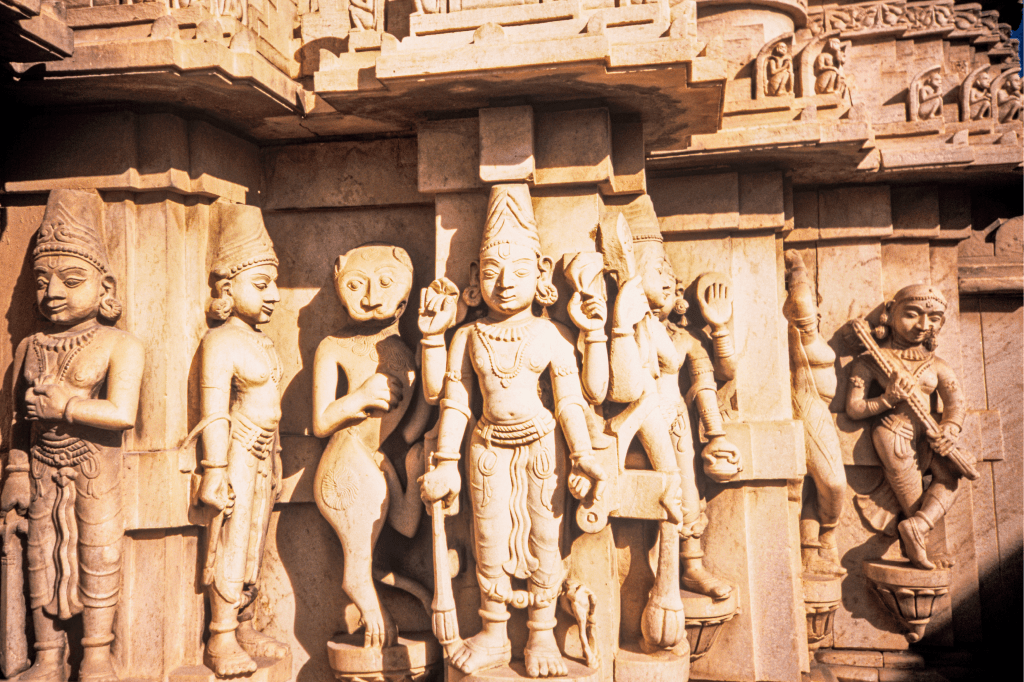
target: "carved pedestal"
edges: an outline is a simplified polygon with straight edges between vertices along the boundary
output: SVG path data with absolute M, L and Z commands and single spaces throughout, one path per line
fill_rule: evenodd
M 535 679 L 527 677 L 523 661 L 515 660 L 510 664 L 467 675 L 448 665 L 445 678 L 446 682 L 516 682 Z M 568 670 L 568 676 L 557 678 L 561 680 L 568 680 L 574 682 L 599 682 L 599 672 L 571 659 L 566 659 Z
M 935 610 L 936 600 L 948 593 L 951 582 L 951 572 L 947 569 L 924 570 L 913 568 L 908 562 L 884 561 L 864 562 L 864 574 L 871 582 L 887 609 L 905 625 L 909 631 L 906 635 L 907 640 L 912 643 L 920 641 Z
M 677 682 L 689 679 L 690 659 L 687 655 L 678 655 L 670 651 L 657 651 L 649 654 L 641 652 L 638 645 L 627 645 L 617 652 L 615 660 L 615 682 Z
M 363 634 L 337 636 L 327 643 L 328 660 L 336 679 L 343 682 L 419 682 L 435 675 L 441 663 L 442 657 L 441 647 L 430 633 L 412 633 L 400 637 L 395 645 L 383 648 L 363 647 Z
M 823 576 L 806 573 L 802 576 L 803 593 L 807 619 L 808 642 L 810 649 L 817 649 L 832 632 L 834 623 L 835 614 L 841 603 L 841 578 Z
M 686 618 L 686 631 L 690 649 L 690 661 L 696 661 L 707 653 L 715 643 L 721 631 L 723 624 L 733 618 L 739 612 L 738 590 L 734 589 L 725 600 L 715 601 L 706 596 L 686 591 L 682 592 Z

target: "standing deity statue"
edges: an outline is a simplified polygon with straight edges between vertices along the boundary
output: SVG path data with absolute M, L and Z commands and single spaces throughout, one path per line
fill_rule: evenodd
M 96 191 L 54 190 L 50 195 L 33 251 L 33 267 L 39 311 L 53 326 L 23 340 L 17 348 L 14 366 L 15 410 L 7 479 L 0 502 L 4 513 L 13 508 L 28 514 L 28 579 L 36 655 L 34 665 L 15 679 L 26 681 L 65 682 L 68 678 L 65 662 L 67 642 L 57 623 L 81 613 L 84 651 L 78 679 L 89 682 L 111 682 L 118 679 L 111 658 L 113 624 L 120 594 L 124 524 L 122 505 L 122 433 L 135 425 L 144 363 L 143 345 L 134 337 L 111 326 L 122 313 L 102 236 L 103 203 Z
M 789 45 L 785 42 L 780 42 L 773 48 L 771 56 L 767 59 L 765 68 L 766 72 L 766 94 L 772 96 L 779 96 L 792 94 L 794 81 L 792 57 L 789 53 Z
M 852 364 L 845 410 L 853 420 L 873 418 L 870 434 L 885 475 L 883 485 L 871 494 L 855 497 L 859 512 L 874 530 L 889 532 L 900 511 L 904 518 L 897 527 L 909 560 L 915 567 L 928 570 L 951 565 L 948 559 L 928 557 L 927 536 L 952 505 L 960 477 L 978 478 L 968 457 L 956 447 L 966 412 L 966 402 L 960 383 L 948 364 L 934 355 L 937 335 L 945 320 L 947 301 L 935 287 L 919 284 L 902 288 L 885 305 L 880 324 L 873 334 L 883 342 L 876 344 L 865 320 L 855 320 L 850 323 L 866 351 Z M 932 415 L 932 396 L 935 392 L 942 400 L 943 411 L 939 422 Z M 925 490 L 923 476 L 930 475 L 932 480 Z
M 733 589 L 704 568 L 700 540 L 707 523 L 700 487 L 704 473 L 720 483 L 734 478 L 740 471 L 738 450 L 725 437 L 714 374 L 717 367 L 726 380 L 735 374 L 731 337 L 726 325 L 732 314 L 726 284 L 718 278 L 706 287 L 704 304 L 716 344 L 716 359 L 712 363 L 696 332 L 668 318 L 673 309 L 679 314 L 676 278 L 665 250 L 653 208 L 634 219 L 630 226 L 639 276 L 623 284 L 614 309 L 611 351 L 611 400 L 631 403 L 624 415 L 637 408 L 648 412 L 637 434 L 655 470 L 672 473 L 663 501 L 668 519 L 682 539 L 681 586 L 716 600 L 727 598 Z M 696 402 L 705 436 L 710 439 L 697 460 L 689 409 Z M 680 373 L 685 365 L 691 385 L 685 397 L 681 396 Z M 699 461 L 703 474 L 697 471 Z
M 722 415 L 718 402 L 716 377 L 726 381 L 735 379 L 737 366 L 733 340 L 727 324 L 733 315 L 728 279 L 718 273 L 708 273 L 697 279 L 696 293 L 701 319 L 688 323 L 688 305 L 680 290 L 673 302 L 658 311 L 658 315 L 664 320 L 675 349 L 678 362 L 674 373 L 667 370 L 658 385 L 666 404 L 673 406 L 676 413 L 669 429 L 682 475 L 684 518 L 678 529 L 682 539 L 681 556 L 681 584 L 684 589 L 719 600 L 728 598 L 733 587 L 704 568 L 701 539 L 708 524 L 702 479 L 706 476 L 719 483 L 730 481 L 740 472 L 738 448 L 726 439 Z M 708 440 L 698 460 L 696 456 L 691 419 L 691 405 L 696 405 L 703 434 Z M 710 325 L 714 352 L 710 355 L 704 347 L 703 323 Z M 681 393 L 681 371 L 685 365 L 689 389 Z
M 475 377 L 484 404 L 471 437 L 465 466 L 473 515 L 476 568 L 481 597 L 482 631 L 452 647 L 449 664 L 466 674 L 507 664 L 511 658 L 511 645 L 507 632 L 510 605 L 528 610 L 529 635 L 524 654 L 529 677 L 557 677 L 567 675 L 567 666 L 555 640 L 556 610 L 564 580 L 561 547 L 566 488 L 577 498 L 601 495 L 605 476 L 592 453 L 572 336 L 566 328 L 533 312 L 533 304 L 552 305 L 557 295 L 551 280 L 552 260 L 542 255 L 528 187 L 524 183 L 493 186 L 478 262 L 472 265 L 468 299 L 486 303 L 488 316 L 457 329 L 448 350 L 436 450 L 431 457 L 431 469 L 421 479 L 423 501 L 453 503 L 463 485 L 459 470 L 460 447 L 469 419 Z M 539 390 L 543 374 L 549 375 L 554 402 L 554 416 L 543 404 Z M 513 589 L 512 579 L 526 580 L 527 590 Z M 441 354 L 435 348 L 433 356 L 424 355 L 424 362 L 436 362 Z M 556 436 L 555 425 L 560 425 L 564 439 Z
M 381 447 L 398 426 L 411 403 L 416 374 L 414 356 L 398 334 L 398 321 L 405 309 L 413 281 L 413 267 L 408 253 L 399 247 L 373 243 L 355 248 L 337 259 L 334 275 L 335 288 L 352 324 L 339 333 L 325 338 L 318 347 L 314 363 L 313 390 L 313 424 L 316 437 L 330 438 L 314 478 L 314 498 L 322 514 L 336 532 L 344 550 L 343 589 L 361 613 L 366 648 L 394 645 L 398 632 L 393 620 L 381 603 L 372 580 L 384 574 L 372 569 L 372 552 L 386 519 L 401 534 L 411 538 L 417 530 L 423 509 L 416 480 L 423 474 L 423 447 L 417 444 L 407 455 L 405 466 L 408 484 L 404 492 L 396 470 Z M 406 578 L 391 576 L 391 583 L 424 596 L 426 590 Z M 339 369 L 347 379 L 348 393 L 338 398 Z M 403 434 L 409 443 L 421 434 Z
M 848 572 L 841 567 L 836 535 L 846 492 L 846 479 L 838 433 L 828 406 L 836 393 L 835 354 L 818 332 L 819 319 L 816 297 L 801 257 L 796 251 L 786 251 L 784 255 L 788 278 L 788 296 L 782 310 L 788 322 L 789 347 L 794 417 L 802 421 L 804 427 L 807 471 L 813 485 L 814 497 L 805 496 L 801 527 L 802 562 L 805 572 L 827 576 L 841 577 Z
M 268 322 L 280 297 L 276 283 L 278 261 L 258 208 L 227 204 L 214 204 L 222 223 L 221 241 L 212 266 L 215 296 L 209 307 L 208 317 L 224 322 L 208 331 L 198 348 L 201 421 L 195 431 L 201 431 L 204 456 L 198 498 L 215 513 L 207 528 L 207 555 L 203 575 L 211 610 L 210 634 L 203 661 L 220 677 L 243 675 L 256 671 L 255 656 L 281 658 L 289 653 L 285 645 L 256 630 L 253 624 L 256 590 L 272 508 L 281 492 L 281 465 L 278 426 L 281 417 L 280 396 L 281 366 L 272 342 L 257 326 Z

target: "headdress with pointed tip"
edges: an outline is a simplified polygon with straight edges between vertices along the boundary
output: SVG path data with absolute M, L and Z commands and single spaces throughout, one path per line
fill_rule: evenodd
M 539 256 L 541 255 L 539 235 L 528 186 L 522 183 L 496 185 L 492 188 L 488 204 L 488 212 L 480 252 L 501 244 L 516 244 L 530 248 Z
M 644 194 L 622 207 L 622 212 L 628 223 L 634 243 L 653 242 L 662 242 L 663 238 L 657 216 L 649 195 Z
M 271 264 L 278 266 L 279 262 L 264 224 L 261 211 L 258 207 L 218 202 L 211 206 L 213 221 L 220 224 L 220 241 L 211 270 L 218 277 L 230 278 L 247 269 L 265 264 Z
M 95 190 L 56 189 L 50 192 L 42 222 L 37 232 L 33 259 L 48 255 L 71 255 L 87 261 L 104 274 L 110 274 L 110 269 L 102 232 L 103 201 Z

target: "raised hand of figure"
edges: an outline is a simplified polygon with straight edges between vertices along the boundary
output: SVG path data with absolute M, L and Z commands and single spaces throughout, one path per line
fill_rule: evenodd
M 455 323 L 459 293 L 457 286 L 447 278 L 443 277 L 431 282 L 429 286 L 421 290 L 418 323 L 420 331 L 424 336 L 432 336 L 445 333 Z
M 372 409 L 386 411 L 393 409 L 401 402 L 403 394 L 403 386 L 397 378 L 383 373 L 376 373 L 363 382 L 355 392 L 363 401 L 362 412 Z
M 587 296 L 586 298 L 577 291 L 570 299 L 568 306 L 568 313 L 574 325 L 584 332 L 591 332 L 598 331 L 604 328 L 607 317 L 607 303 L 603 298 L 596 296 Z
M 728 323 L 732 316 L 732 303 L 729 293 L 729 281 L 725 276 L 717 273 L 706 273 L 699 278 L 697 286 L 697 300 L 702 316 L 713 329 L 720 329 Z
M 593 453 L 574 459 L 568 480 L 568 484 L 571 494 L 577 499 L 584 499 L 593 487 L 593 498 L 595 502 L 600 501 L 606 480 L 606 475 Z
M 619 328 L 631 328 L 638 324 L 650 310 L 650 306 L 643 288 L 642 276 L 636 276 L 623 284 L 620 288 L 615 302 L 613 316 L 613 326 Z
M 69 391 L 62 386 L 54 384 L 31 387 L 27 392 L 25 397 L 27 416 L 28 420 L 45 420 L 50 421 L 63 420 L 68 401 L 72 397 Z
M 235 494 L 228 481 L 226 473 L 226 467 L 209 467 L 204 471 L 198 494 L 201 501 L 205 504 L 219 511 L 225 511 L 229 516 L 233 509 L 235 501 Z
M 891 405 L 895 405 L 900 402 L 907 400 L 912 393 L 915 387 L 914 382 L 897 370 L 894 370 L 889 379 L 884 396 Z
M 720 483 L 728 482 L 737 476 L 742 470 L 739 449 L 723 436 L 713 436 L 703 450 L 702 457 L 705 473 L 713 480 Z
M 441 500 L 448 508 L 455 500 L 461 490 L 461 479 L 456 462 L 452 461 L 444 461 L 418 479 L 421 498 L 425 504 L 429 505 Z
M 29 476 L 27 471 L 9 472 L 0 498 L 0 512 L 5 514 L 12 509 L 16 509 L 19 513 L 24 514 L 27 510 L 31 501 Z

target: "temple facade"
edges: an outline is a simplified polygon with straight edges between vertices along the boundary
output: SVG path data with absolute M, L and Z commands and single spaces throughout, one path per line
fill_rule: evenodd
M 883 0 L 829 3 L 812 0 L 155 0 L 0 0 L 0 98 L 8 115 L 0 168 L 0 369 L 0 456 L 3 462 L 0 677 L 18 680 L 196 682 L 227 678 L 274 682 L 565 679 L 608 682 L 804 682 L 1019 678 L 1024 536 L 1024 251 L 1022 87 L 1017 3 Z

